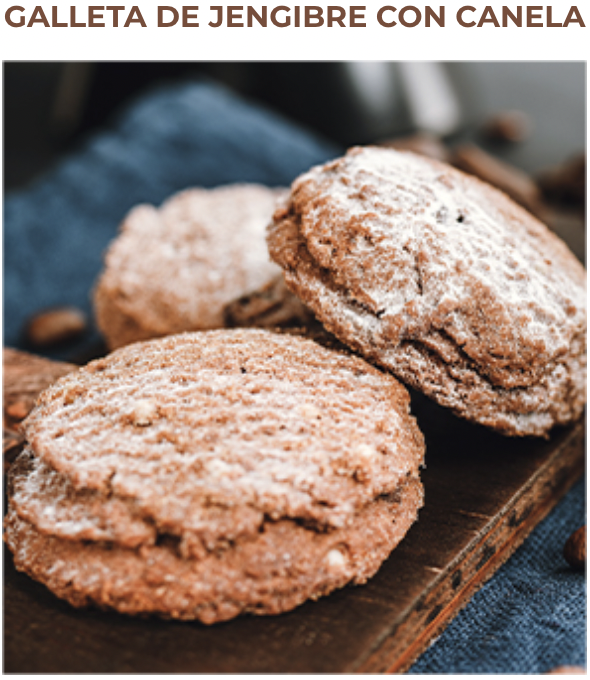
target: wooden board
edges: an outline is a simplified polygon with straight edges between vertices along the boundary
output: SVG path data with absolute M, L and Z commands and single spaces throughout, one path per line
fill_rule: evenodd
M 14 569 L 10 555 L 5 547 L 4 632 L 4 672 L 43 672 L 153 672 L 228 672 L 232 673 L 289 672 L 401 672 L 409 666 L 476 591 L 493 574 L 584 471 L 584 421 L 555 432 L 549 441 L 508 439 L 462 421 L 417 395 L 412 403 L 427 440 L 427 467 L 423 474 L 426 502 L 418 521 L 375 577 L 366 586 L 346 588 L 316 602 L 310 602 L 289 613 L 274 617 L 245 617 L 210 627 L 195 623 L 133 618 L 96 610 L 77 610 L 56 598 L 44 587 Z M 30 403 L 31 394 L 62 369 L 54 364 L 34 362 L 25 355 L 5 350 L 4 381 L 5 407 L 20 401 Z M 15 420 L 8 418 L 7 425 L 12 429 Z

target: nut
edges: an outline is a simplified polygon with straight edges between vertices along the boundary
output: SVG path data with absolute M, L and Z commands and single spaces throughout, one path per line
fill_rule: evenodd
M 501 111 L 488 121 L 483 130 L 484 134 L 490 139 L 506 142 L 519 142 L 523 141 L 529 137 L 532 127 L 532 118 L 524 112 L 519 110 Z
M 137 401 L 134 407 L 132 415 L 133 425 L 140 427 L 145 427 L 151 425 L 154 420 L 158 417 L 158 408 L 156 403 L 148 399 L 142 399 Z
M 582 667 L 578 666 L 571 666 L 563 665 L 565 666 L 560 666 L 548 672 L 547 674 L 566 674 L 570 675 L 575 674 L 586 674 L 586 669 Z
M 326 556 L 328 567 L 331 571 L 338 571 L 342 570 L 345 566 L 347 561 L 345 556 L 339 549 L 335 548 L 329 551 Z
M 86 317 L 82 311 L 73 307 L 62 307 L 45 311 L 33 317 L 29 322 L 26 329 L 26 338 L 32 345 L 40 347 L 56 344 L 76 338 L 86 330 L 87 324 Z
M 570 536 L 565 545 L 563 553 L 566 560 L 572 568 L 582 570 L 585 568 L 586 562 L 586 526 L 581 527 Z
M 11 404 L 7 405 L 5 410 L 7 415 L 13 420 L 20 421 L 24 419 L 28 414 L 30 410 L 26 403 L 20 401 L 16 401 Z

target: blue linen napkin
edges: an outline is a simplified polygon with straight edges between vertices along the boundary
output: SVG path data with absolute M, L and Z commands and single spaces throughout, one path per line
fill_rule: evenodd
M 343 151 L 270 112 L 236 97 L 220 86 L 201 82 L 163 88 L 139 99 L 124 112 L 111 129 L 92 138 L 77 152 L 30 188 L 8 196 L 4 208 L 4 344 L 22 347 L 22 329 L 28 318 L 40 309 L 71 304 L 91 313 L 90 292 L 100 271 L 104 252 L 128 210 L 140 202 L 159 204 L 171 194 L 191 186 L 211 187 L 238 182 L 256 182 L 270 186 L 288 186 L 296 176 L 313 165 L 337 156 Z M 69 346 L 66 351 L 48 352 L 49 357 L 66 359 L 73 355 Z M 95 330 L 92 338 L 86 338 L 84 347 L 98 338 Z
M 562 554 L 564 542 L 571 533 L 586 523 L 585 481 L 581 479 L 552 512 L 533 532 L 517 552 L 471 600 L 467 607 L 458 614 L 445 631 L 414 664 L 409 672 L 415 674 L 503 673 L 508 674 L 545 673 L 560 665 L 586 666 L 586 575 L 570 568 Z
M 88 140 L 80 150 L 31 187 L 7 197 L 4 208 L 4 343 L 11 346 L 22 346 L 21 329 L 27 318 L 41 308 L 73 304 L 90 312 L 90 292 L 101 267 L 103 253 L 126 212 L 138 202 L 159 203 L 173 193 L 190 186 L 210 187 L 239 181 L 258 182 L 272 186 L 287 185 L 302 171 L 343 151 L 257 105 L 246 102 L 213 83 L 196 82 L 159 89 L 135 101 L 108 130 Z M 570 570 L 560 554 L 566 537 L 585 522 L 585 486 L 581 481 L 531 536 L 507 564 L 478 593 L 441 636 L 412 667 L 411 673 L 542 673 L 560 664 L 586 664 L 586 608 L 584 575 Z

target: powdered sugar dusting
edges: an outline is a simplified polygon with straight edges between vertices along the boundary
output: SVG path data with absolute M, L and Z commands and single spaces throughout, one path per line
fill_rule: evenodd
M 354 219 L 360 217 L 375 246 L 370 247 L 360 233 L 352 242 L 347 258 L 361 259 L 363 250 L 370 250 L 374 256 L 374 264 L 361 280 L 346 270 L 341 275 L 350 278 L 351 284 L 361 283 L 373 310 L 384 310 L 384 316 L 405 315 L 405 305 L 415 300 L 419 316 L 431 315 L 439 307 L 445 307 L 445 316 L 452 316 L 457 343 L 464 344 L 470 330 L 459 310 L 472 295 L 477 285 L 489 290 L 498 304 L 523 321 L 521 337 L 534 337 L 544 346 L 543 353 L 551 356 L 568 348 L 571 336 L 570 320 L 574 324 L 585 316 L 585 288 L 569 272 L 555 266 L 547 250 L 543 231 L 525 212 L 499 199 L 499 195 L 478 182 L 466 181 L 462 175 L 411 154 L 373 148 L 369 148 L 348 155 L 336 178 L 326 180 L 320 168 L 299 180 L 298 185 L 311 181 L 318 183 L 332 211 L 344 219 L 334 226 L 334 233 L 347 228 Z M 326 234 L 317 228 L 325 212 L 325 203 L 319 202 L 302 221 L 302 233 L 306 238 L 309 250 L 323 266 L 329 266 L 322 242 Z M 405 265 L 415 266 L 422 278 L 419 291 L 415 276 L 409 277 Z M 385 253 L 395 250 L 399 261 L 378 257 L 379 251 Z M 471 281 L 467 281 L 451 272 L 468 270 Z M 421 261 L 416 261 L 417 253 L 425 253 Z M 572 262 L 577 274 L 582 267 Z M 506 228 L 508 213 L 512 223 Z
M 525 409 L 523 390 L 545 382 L 550 374 L 573 405 L 570 411 L 579 413 L 583 400 L 585 371 L 574 377 L 570 360 L 573 343 L 579 348 L 586 324 L 586 272 L 564 244 L 535 219 L 496 190 L 441 163 L 412 154 L 377 148 L 357 148 L 334 162 L 313 169 L 294 182 L 289 205 L 276 213 L 268 238 L 272 258 L 284 267 L 286 281 L 326 326 L 343 341 L 417 387 L 424 388 L 418 375 L 443 370 L 450 382 L 452 369 L 461 365 L 464 379 L 480 381 L 490 400 L 496 400 L 501 391 L 521 390 L 521 406 Z M 464 396 L 445 394 L 442 384 L 427 391 L 466 414 Z M 555 365 L 569 361 L 567 380 L 562 380 Z M 535 419 L 527 409 L 515 414 L 528 423 Z M 543 427 L 522 427 L 540 433 Z M 412 355 L 413 369 L 408 367 L 410 347 Z M 556 422 L 546 412 L 544 422 Z M 547 401 L 541 410 L 552 409 Z

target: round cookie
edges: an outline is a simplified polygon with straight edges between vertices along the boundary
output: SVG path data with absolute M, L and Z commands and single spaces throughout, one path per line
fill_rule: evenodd
M 158 209 L 149 205 L 136 206 L 127 216 L 121 226 L 119 235 L 110 246 L 105 258 L 105 268 L 98 281 L 94 294 L 94 303 L 97 323 L 111 349 L 139 340 L 192 330 L 219 328 L 224 326 L 223 308 L 228 303 L 246 293 L 266 284 L 280 271 L 269 259 L 264 237 L 265 229 L 270 220 L 278 198 L 284 195 L 285 190 L 245 184 L 224 186 L 214 189 L 191 189 L 172 196 Z
M 283 269 L 287 285 L 342 342 L 463 417 L 511 435 L 546 435 L 554 425 L 567 423 L 581 415 L 585 402 L 586 352 L 586 271 L 564 244 L 540 222 L 495 189 L 440 162 L 407 152 L 368 147 L 351 149 L 345 157 L 313 169 L 294 181 L 289 201 L 277 210 L 267 236 L 271 256 Z
M 149 612 L 212 623 L 244 612 L 278 613 L 351 582 L 362 583 L 374 574 L 416 518 L 423 497 L 418 471 L 424 456 L 424 440 L 409 410 L 409 397 L 403 385 L 358 358 L 326 349 L 309 340 L 260 330 L 230 330 L 182 334 L 127 346 L 61 379 L 40 396 L 38 404 L 24 424 L 28 446 L 11 470 L 5 537 L 19 567 L 77 606 L 92 603 L 130 613 Z

